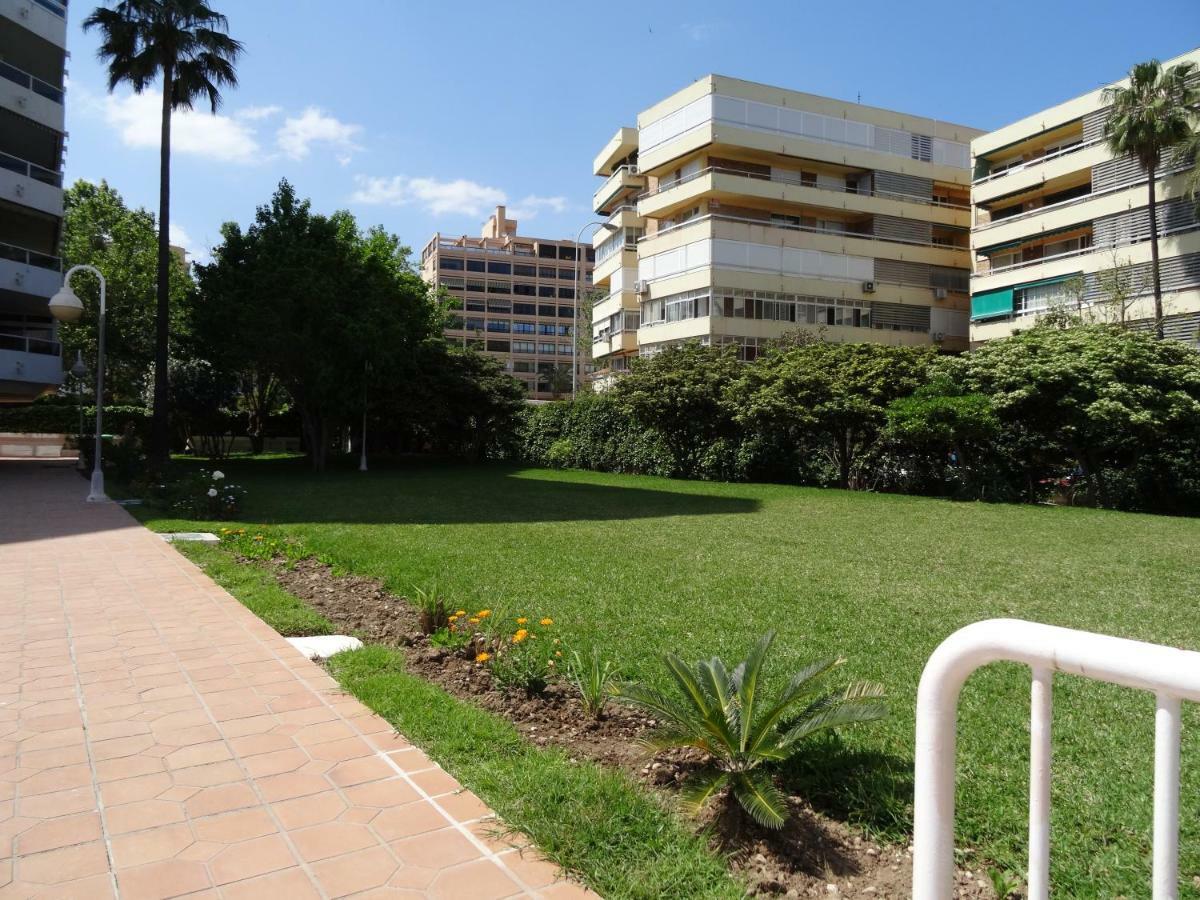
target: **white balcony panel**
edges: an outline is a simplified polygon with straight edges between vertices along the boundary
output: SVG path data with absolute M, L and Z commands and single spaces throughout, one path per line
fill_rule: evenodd
M 856 282 L 874 280 L 874 258 L 724 239 L 704 239 L 643 258 L 640 262 L 640 278 L 649 281 L 670 277 L 692 270 L 709 266 Z
M 948 337 L 957 337 L 964 338 L 968 337 L 970 325 L 968 312 L 964 310 L 945 309 L 935 307 L 930 309 L 931 333 L 940 333 Z
M 0 349 L 0 396 L 11 394 L 24 394 L 17 386 L 24 385 L 29 386 L 29 399 L 38 396 L 45 388 L 60 385 L 63 380 L 61 356 L 4 349 Z
M 62 286 L 62 274 L 56 270 L 32 265 L 0 257 L 0 289 L 8 290 L 49 299 Z
M 63 216 L 63 192 L 62 188 L 51 185 L 25 175 L 0 167 L 0 198 L 21 206 L 28 207 L 58 217 Z
M 65 49 L 67 32 L 66 23 L 66 8 L 53 0 L 45 0 L 41 3 L 36 0 L 0 0 L 0 15 L 11 20 L 47 41 Z
M 41 95 L 26 87 L 6 78 L 0 77 L 0 107 L 32 120 L 44 126 L 59 132 L 65 132 L 65 116 L 64 105 Z

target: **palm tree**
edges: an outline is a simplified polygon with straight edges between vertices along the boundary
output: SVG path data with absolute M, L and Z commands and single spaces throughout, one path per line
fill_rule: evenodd
M 1104 90 L 1104 102 L 1111 104 L 1104 128 L 1104 134 L 1109 150 L 1116 156 L 1132 155 L 1138 160 L 1148 179 L 1149 204 L 1148 209 L 1150 232 L 1156 337 L 1163 338 L 1163 313 L 1159 261 L 1156 184 L 1157 172 L 1167 151 L 1187 140 L 1192 133 L 1191 118 L 1197 95 L 1195 84 L 1196 64 L 1187 61 L 1165 69 L 1157 59 L 1135 65 L 1130 72 L 1128 84 Z
M 169 243 L 171 119 L 175 109 L 191 109 L 196 101 L 205 97 L 215 115 L 221 101 L 220 87 L 237 85 L 235 66 L 243 45 L 229 36 L 227 18 L 211 8 L 204 0 L 118 0 L 113 7 L 97 7 L 83 23 L 84 29 L 99 28 L 102 38 L 97 56 L 108 65 L 109 92 L 124 83 L 140 94 L 161 77 L 162 93 L 155 366 L 152 431 L 149 452 L 151 464 L 160 468 L 169 457 L 168 384 L 169 294 L 171 256 Z

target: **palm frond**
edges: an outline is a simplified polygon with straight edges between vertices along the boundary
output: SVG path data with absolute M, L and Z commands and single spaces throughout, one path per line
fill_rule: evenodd
M 728 783 L 730 775 L 714 766 L 710 766 L 700 770 L 689 777 L 682 786 L 680 792 L 680 802 L 684 809 L 691 814 L 695 814 L 717 793 Z
M 889 715 L 888 705 L 883 700 L 885 693 L 882 686 L 874 683 L 863 682 L 850 685 L 842 691 L 821 699 L 810 714 L 801 717 L 785 731 L 780 741 L 780 747 L 789 748 L 802 739 L 820 731 L 847 725 L 879 720 Z
M 747 747 L 749 752 L 756 752 L 770 743 L 776 733 L 776 726 L 785 716 L 789 708 L 812 690 L 815 681 L 837 666 L 845 662 L 839 657 L 827 657 L 813 662 L 794 674 L 789 683 L 770 709 L 754 726 L 754 732 Z
M 753 729 L 759 679 L 767 653 L 774 641 L 776 632 L 770 629 L 759 640 L 743 662 L 736 669 L 737 696 L 741 712 L 739 747 L 744 750 L 747 748 Z
M 781 828 L 787 818 L 787 808 L 786 799 L 767 774 L 760 772 L 734 774 L 731 779 L 733 793 L 740 804 L 756 822 L 763 826 L 776 829 Z

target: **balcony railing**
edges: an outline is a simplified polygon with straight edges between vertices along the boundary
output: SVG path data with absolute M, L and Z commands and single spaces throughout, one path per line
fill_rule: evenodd
M 59 104 L 64 103 L 64 90 L 40 79 L 10 64 L 0 61 L 0 76 Z
M 44 8 L 53 14 L 61 18 L 66 18 L 66 3 L 57 3 L 52 0 L 32 0 L 38 5 Z
M 1094 244 L 1061 253 L 993 268 L 982 260 L 977 261 L 972 277 L 979 278 L 1005 273 L 1060 260 L 1095 253 L 1115 251 L 1120 248 L 1148 242 L 1149 235 L 1132 240 L 1118 241 L 1102 244 Z M 1200 224 L 1195 222 L 1159 231 L 1160 238 L 1184 232 L 1200 230 Z
M 987 175 L 973 180 L 972 184 L 976 185 L 986 183 L 1002 177 L 1026 170 L 1097 145 L 1103 143 L 1103 138 L 1087 142 L 1081 142 L 1067 146 L 1030 160 L 1012 164 L 997 172 L 991 172 Z
M 5 153 L 0 153 L 0 169 L 4 169 L 55 187 L 62 187 L 62 175 L 33 163 Z
M 0 259 L 60 272 L 62 271 L 62 262 L 59 257 L 40 253 L 10 244 L 0 243 Z
M 951 209 L 969 210 L 969 204 L 962 204 L 940 201 L 933 198 L 894 192 L 863 189 L 849 185 L 837 188 L 824 184 L 802 181 L 797 178 L 782 178 L 770 175 L 725 167 L 709 167 L 665 184 L 660 183 L 659 187 L 655 190 L 642 193 L 638 199 L 653 197 L 709 174 L 726 174 L 758 180 L 828 191 L 835 193 L 844 193 L 875 197 Z
M 618 167 L 609 177 L 594 195 L 594 208 L 598 209 L 612 198 L 622 187 L 625 178 L 638 175 L 640 171 L 636 165 L 627 164 Z
M 922 241 L 844 230 L 835 230 L 801 225 L 764 219 L 757 219 L 717 214 L 709 214 L 695 217 L 660 230 L 653 234 L 645 235 L 639 239 L 639 243 L 657 238 L 683 228 L 687 228 L 706 221 L 727 222 L 796 231 L 827 236 L 930 247 L 941 249 L 966 251 L 969 247 L 944 244 L 936 240 Z
M 61 344 L 57 341 L 38 338 L 18 334 L 0 333 L 0 350 L 4 350 L 51 356 L 61 356 Z

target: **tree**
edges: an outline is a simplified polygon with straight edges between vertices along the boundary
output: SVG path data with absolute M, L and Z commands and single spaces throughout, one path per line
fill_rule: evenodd
M 675 472 L 685 477 L 694 477 L 705 453 L 713 442 L 733 432 L 733 415 L 727 401 L 729 390 L 741 373 L 734 345 L 716 348 L 689 341 L 682 345 L 667 348 L 652 356 L 635 359 L 629 373 L 618 381 L 614 389 L 617 399 L 640 426 L 658 433 L 671 456 Z
M 865 343 L 838 343 L 802 340 L 775 348 L 748 367 L 734 394 L 740 423 L 766 434 L 782 435 L 797 445 L 813 444 L 826 454 L 837 468 L 840 487 L 855 488 L 860 482 L 860 469 L 875 444 L 886 421 L 886 408 L 893 400 L 911 393 L 925 381 L 935 355 L 933 350 Z
M 79 180 L 64 192 L 63 254 L 65 265 L 92 264 L 104 272 L 107 284 L 106 351 L 106 392 L 116 402 L 140 402 L 155 360 L 156 230 L 153 214 L 144 209 L 129 209 L 120 194 L 103 181 L 99 185 Z M 85 273 L 78 274 L 72 284 L 85 302 L 81 320 L 60 325 L 60 335 L 67 360 L 78 351 L 95 367 L 99 305 L 99 283 Z M 172 254 L 169 271 L 170 326 L 174 335 L 186 335 L 195 285 L 186 267 Z
M 102 40 L 97 55 L 108 67 L 109 92 L 126 83 L 139 95 L 161 77 L 162 86 L 155 354 L 155 376 L 149 462 L 160 468 L 169 456 L 169 367 L 171 250 L 169 244 L 171 121 L 174 110 L 191 109 L 200 98 L 206 99 L 214 115 L 221 102 L 220 88 L 237 86 L 235 66 L 243 45 L 229 36 L 227 19 L 202 0 L 118 0 L 113 8 L 98 7 L 83 21 L 84 30 L 99 28 Z
M 417 351 L 421 344 L 439 334 L 444 312 L 411 266 L 408 248 L 382 229 L 360 231 L 352 215 L 342 211 L 328 217 L 313 213 L 308 201 L 300 201 L 290 183 L 282 181 L 268 206 L 259 207 L 253 224 L 244 231 L 235 224 L 227 224 L 211 265 L 197 267 L 205 302 L 197 306 L 195 321 L 197 348 L 219 368 L 226 365 L 278 380 L 298 409 L 313 469 L 324 469 L 334 426 L 362 416 L 364 395 L 375 398 L 399 391 L 418 374 Z
M 1156 336 L 1163 339 L 1164 329 L 1159 260 L 1156 184 L 1158 170 L 1167 152 L 1188 140 L 1192 133 L 1191 117 L 1198 98 L 1197 88 L 1193 84 L 1197 68 L 1194 63 L 1186 62 L 1164 69 L 1157 59 L 1135 65 L 1131 70 L 1128 85 L 1105 89 L 1104 100 L 1111 105 L 1104 127 L 1104 134 L 1109 150 L 1116 156 L 1132 155 L 1138 160 L 1148 179 L 1148 208 L 1151 248 L 1155 327 Z

